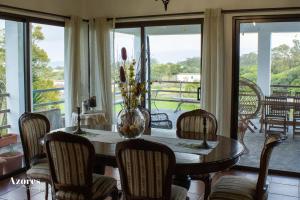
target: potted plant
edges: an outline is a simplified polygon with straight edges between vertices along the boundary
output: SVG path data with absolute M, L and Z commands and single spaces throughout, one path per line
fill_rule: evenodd
M 8 134 L 0 135 L 0 148 L 3 147 L 13 144 L 16 144 L 17 142 L 17 134 L 10 133 Z

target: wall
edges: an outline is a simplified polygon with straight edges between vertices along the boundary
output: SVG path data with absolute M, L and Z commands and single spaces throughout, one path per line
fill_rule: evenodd
M 244 8 L 260 8 L 279 7 L 300 6 L 300 0 L 170 0 L 168 8 L 168 12 L 165 12 L 161 0 L 156 1 L 154 0 L 88 0 L 88 9 L 85 15 L 90 16 L 96 16 L 100 17 L 105 16 L 112 16 L 116 17 L 125 16 L 140 16 L 153 14 L 157 14 L 187 12 L 196 12 L 203 11 L 207 8 L 239 9 Z

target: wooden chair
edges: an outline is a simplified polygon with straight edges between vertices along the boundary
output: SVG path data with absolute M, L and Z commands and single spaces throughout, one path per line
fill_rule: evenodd
M 92 174 L 93 170 L 95 157 L 95 151 L 93 146 L 90 141 L 83 137 L 72 134 L 61 132 L 55 132 L 45 136 L 45 141 L 46 149 L 51 175 L 55 199 L 66 200 L 89 200 L 104 199 L 108 196 L 111 195 L 114 200 L 118 199 L 118 192 L 115 178 L 96 174 Z
M 23 113 L 19 119 L 19 129 L 24 153 L 25 163 L 27 171 L 26 174 L 28 179 L 37 179 L 45 183 L 46 188 L 45 193 L 45 199 L 48 199 L 48 184 L 51 184 L 51 180 L 49 168 L 46 156 L 42 146 L 39 142 L 41 138 L 43 138 L 50 130 L 50 124 L 47 118 L 41 114 L 31 113 Z M 26 185 L 27 195 L 27 199 L 30 199 L 30 184 Z
M 265 134 L 274 133 L 282 133 L 285 138 L 287 135 L 287 128 L 288 112 L 286 106 L 287 102 L 287 98 L 283 97 L 267 97 L 266 95 L 265 99 L 264 112 Z
M 269 162 L 272 152 L 273 148 L 281 143 L 281 138 L 277 135 L 273 135 L 267 137 L 264 144 L 264 147 L 261 153 L 260 162 L 260 168 L 258 178 L 256 182 L 245 177 L 233 176 L 225 176 L 221 177 L 212 190 L 212 192 L 209 197 L 210 200 L 221 200 L 219 199 L 228 200 L 266 200 L 268 196 L 267 190 L 268 186 L 266 183 L 268 172 Z
M 295 135 L 296 134 L 300 133 L 300 132 L 297 131 L 300 130 L 300 127 L 296 125 L 298 124 L 296 123 L 300 123 L 300 97 L 295 97 L 294 100 L 295 105 L 293 109 L 294 109 L 293 114 L 293 139 Z
M 197 109 L 192 111 L 186 112 L 180 115 L 177 120 L 177 128 L 176 133 L 179 138 L 190 139 L 203 140 L 204 135 L 203 128 L 204 130 L 203 121 L 205 117 L 206 119 L 207 140 L 216 140 L 217 136 L 217 134 L 216 136 L 218 126 L 217 123 L 216 117 L 212 114 L 206 111 L 201 109 Z M 205 184 L 205 198 L 206 200 L 210 192 L 211 186 L 211 178 L 209 174 L 203 174 L 201 175 L 191 175 L 191 178 L 195 180 L 200 180 L 204 182 Z
M 133 140 L 130 140 L 118 143 L 116 147 L 116 157 L 119 169 L 122 188 L 126 200 L 186 200 L 187 190 L 179 186 L 172 185 L 172 177 L 175 166 L 175 157 L 174 153 L 171 149 L 164 145 L 140 139 Z

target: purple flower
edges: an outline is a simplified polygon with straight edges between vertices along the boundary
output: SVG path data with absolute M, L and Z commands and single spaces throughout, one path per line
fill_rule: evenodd
M 124 47 L 121 49 L 121 53 L 123 61 L 126 61 L 127 59 L 127 55 L 126 48 Z

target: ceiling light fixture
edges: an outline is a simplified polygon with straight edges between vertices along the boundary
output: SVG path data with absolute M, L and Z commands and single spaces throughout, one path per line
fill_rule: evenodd
M 162 0 L 162 1 L 164 5 L 165 11 L 167 11 L 167 8 L 170 0 Z M 154 0 L 157 1 L 159 0 Z

